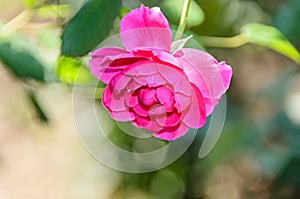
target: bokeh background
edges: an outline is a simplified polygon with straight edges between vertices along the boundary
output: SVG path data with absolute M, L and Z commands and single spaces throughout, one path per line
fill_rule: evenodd
M 194 143 L 182 157 L 167 167 L 157 171 L 143 174 L 128 174 L 109 169 L 98 162 L 84 149 L 77 135 L 73 119 L 72 104 L 72 84 L 80 66 L 85 62 L 80 59 L 61 57 L 61 38 L 63 27 L 86 2 L 81 0 L 40 1 L 38 5 L 45 6 L 41 9 L 33 8 L 37 1 L 0 0 L 0 56 L 2 61 L 0 68 L 0 199 L 36 199 L 40 198 L 55 199 L 184 199 L 244 199 L 248 198 L 265 199 L 300 199 L 300 66 L 293 61 L 278 53 L 260 46 L 249 44 L 234 48 L 222 48 L 205 46 L 205 41 L 201 42 L 201 36 L 233 36 L 239 33 L 241 26 L 251 22 L 257 22 L 271 25 L 278 28 L 299 51 L 300 45 L 300 0 L 197 0 L 192 2 L 191 16 L 187 26 L 188 33 L 193 33 L 205 49 L 220 60 L 224 60 L 232 66 L 234 73 L 231 86 L 227 94 L 228 110 L 225 126 L 221 136 L 211 153 L 203 159 L 198 159 L 198 152 L 207 128 L 200 129 Z M 177 29 L 182 1 L 172 0 L 149 0 L 142 3 L 149 6 L 159 6 L 166 15 L 172 27 Z M 120 17 L 133 8 L 139 6 L 140 2 L 136 1 L 124 0 L 121 11 L 109 33 L 117 33 Z M 36 9 L 28 21 L 23 17 L 8 29 L 6 25 L 25 9 Z M 119 138 L 112 136 L 117 144 L 127 143 L 124 135 Z M 88 81 L 88 72 L 80 75 L 82 82 Z M 39 68 L 36 64 L 44 66 L 42 76 Z M 55 8 L 56 4 L 62 4 L 66 7 Z M 19 49 L 26 49 L 26 53 L 20 54 Z M 110 10 L 101 10 L 109 14 Z

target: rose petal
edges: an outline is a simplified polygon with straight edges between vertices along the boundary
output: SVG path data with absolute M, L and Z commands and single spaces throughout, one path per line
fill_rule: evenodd
M 115 120 L 120 121 L 131 121 L 135 119 L 135 118 L 134 114 L 126 110 L 127 111 L 114 111 L 110 112 L 111 117 Z
M 153 89 L 146 87 L 141 89 L 138 92 L 138 98 L 141 103 L 146 106 L 151 106 L 156 103 L 158 102 L 156 95 L 156 89 Z
M 156 122 L 162 127 L 167 127 L 176 126 L 181 120 L 181 115 L 175 112 L 171 113 L 169 113 L 165 115 L 159 115 L 155 117 Z
M 166 140 L 171 141 L 176 139 L 184 135 L 188 132 L 189 128 L 185 125 L 182 123 L 181 123 L 176 126 L 164 128 L 160 131 L 158 133 L 154 134 L 155 137 Z
M 150 87 L 154 87 L 159 85 L 167 83 L 165 79 L 159 74 L 156 66 L 160 64 L 158 64 L 148 60 L 149 61 L 147 61 L 143 60 L 145 61 L 140 61 L 135 63 L 131 65 L 122 72 L 127 76 L 133 77 L 134 80 L 140 85 L 146 86 L 147 85 Z
M 142 127 L 153 134 L 158 132 L 163 128 L 161 127 L 157 124 L 155 120 L 153 120 L 149 117 L 144 117 L 137 114 L 135 114 L 136 120 L 135 119 L 134 124 L 138 126 L 138 127 Z
M 165 115 L 166 118 L 167 116 L 167 114 L 165 109 L 162 105 L 158 104 L 154 104 L 156 105 L 151 106 L 149 110 L 149 116 L 154 120 L 156 119 L 154 118 L 158 115 Z
M 94 59 L 98 59 L 100 61 L 105 61 L 102 59 L 107 58 L 106 61 L 110 60 L 112 61 L 118 58 L 122 55 L 127 53 L 128 52 L 124 49 L 116 47 L 103 47 L 105 48 L 100 48 L 94 51 L 95 52 L 91 52 L 88 54 L 92 57 L 92 61 Z
M 157 138 L 169 141 L 172 141 L 174 136 L 173 133 L 175 132 L 163 131 L 162 129 L 161 133 L 152 134 L 155 136 L 153 137 L 157 137 Z
M 142 5 L 141 7 L 133 10 L 125 15 L 122 19 L 120 23 L 120 33 L 122 42 L 124 46 L 127 50 L 130 50 L 146 48 L 152 48 L 164 50 L 169 51 L 171 44 L 172 40 L 172 36 L 167 19 L 165 17 L 159 8 L 155 7 L 150 9 Z
M 144 62 L 139 62 L 131 66 L 126 71 L 126 75 L 133 76 L 147 76 L 156 74 L 159 72 L 156 69 L 155 65 L 157 64 L 153 63 L 150 63 L 146 61 L 142 61 Z
M 102 102 L 103 106 L 107 108 L 110 111 L 124 111 L 128 110 L 128 108 L 126 104 L 125 105 L 125 100 L 124 96 L 120 95 L 121 96 L 115 96 L 113 92 L 112 91 L 108 85 L 104 90 L 102 98 Z
M 160 63 L 165 65 L 174 66 L 180 68 L 182 68 L 178 60 L 172 55 L 168 52 L 160 50 L 154 50 L 156 49 L 150 50 L 144 50 L 138 49 L 140 50 L 136 50 L 133 52 L 136 57 L 140 57 L 147 58 L 147 59 L 155 61 L 156 63 Z
M 158 123 L 154 120 L 150 120 L 152 121 L 148 124 L 149 125 L 144 127 L 144 128 L 151 133 L 154 134 L 162 130 L 163 128 L 157 124 Z
M 89 62 L 91 74 L 98 78 L 100 80 L 107 84 L 116 74 L 122 71 L 127 68 L 134 63 L 148 59 L 147 55 L 143 55 L 143 54 L 138 55 L 132 52 L 128 52 L 125 50 L 120 48 L 114 47 L 109 47 L 105 48 L 101 48 L 95 51 L 90 53 L 91 58 Z
M 134 79 L 136 82 L 145 86 L 146 85 L 150 87 L 154 87 L 166 84 L 168 82 L 159 74 L 155 74 L 151 75 L 143 76 L 134 77 Z
M 189 127 L 197 129 L 203 126 L 206 120 L 206 114 L 204 101 L 202 96 L 198 89 L 194 86 L 193 85 L 193 90 L 194 92 L 192 94 L 189 108 L 187 108 L 183 113 L 182 112 L 183 116 L 182 122 L 188 126 Z
M 128 92 L 134 91 L 143 86 L 143 85 L 136 82 L 137 81 L 131 80 L 133 81 L 129 82 L 127 87 L 126 87 L 128 90 Z
M 175 140 L 179 138 L 180 137 L 181 137 L 187 133 L 189 129 L 189 127 L 182 123 L 181 123 L 179 127 L 176 132 L 175 137 L 174 135 L 173 140 Z
M 232 76 L 232 71 L 231 66 L 227 65 L 225 61 L 223 61 L 219 63 L 219 70 L 221 74 L 223 81 L 225 89 L 228 89 L 229 87 Z
M 116 110 L 123 110 L 120 108 L 124 106 L 116 103 L 124 103 L 124 101 L 120 99 L 116 99 L 113 95 L 111 90 L 109 86 L 107 86 L 104 90 L 102 98 L 102 103 L 104 107 L 108 110 L 112 118 L 119 121 L 131 121 L 135 119 L 134 115 L 131 113 L 126 109 L 123 111 L 113 111 Z M 120 100 L 121 101 L 116 101 L 116 100 Z
M 131 77 L 127 76 L 126 76 L 121 72 L 117 74 L 110 80 L 109 85 L 114 95 L 118 95 L 120 94 L 122 90 L 124 90 L 127 85 L 131 80 Z
M 157 67 L 158 70 L 164 79 L 166 79 L 169 84 L 174 88 L 174 93 L 178 92 L 188 96 L 190 96 L 192 91 L 190 84 L 188 80 L 183 72 L 173 67 L 160 64 L 158 64 Z
M 90 70 L 91 74 L 93 75 L 105 83 L 108 83 L 113 76 L 117 73 L 120 72 L 120 69 L 115 69 L 115 71 L 107 71 L 105 74 L 104 72 L 114 60 L 127 53 L 127 51 L 123 49 L 114 47 L 109 47 L 107 48 L 101 48 L 95 51 L 90 53 L 91 59 L 89 60 Z
M 111 109 L 113 111 L 124 111 L 128 110 L 128 107 L 125 102 L 124 96 L 113 96 L 111 100 L 110 110 Z
M 173 110 L 174 100 L 174 95 L 172 91 L 168 88 L 164 86 L 161 86 L 157 88 L 157 97 L 159 101 L 164 107 L 167 112 L 169 112 Z
M 152 120 L 148 117 L 144 117 L 137 114 L 135 114 L 136 119 L 135 123 L 136 121 L 136 125 L 138 125 L 140 127 L 146 128 L 145 127 L 150 125 L 151 121 Z
M 191 99 L 191 96 L 186 96 L 179 93 L 175 94 L 175 98 L 174 96 L 175 102 L 174 107 L 180 112 L 181 112 L 187 108 L 189 107 Z
M 110 105 L 111 107 L 112 92 L 109 86 L 107 86 L 104 90 L 102 96 L 102 103 L 104 107 L 110 111 L 111 111 Z
M 223 62 L 218 63 L 216 59 L 206 52 L 194 49 L 187 48 L 177 51 L 174 55 L 178 60 L 183 67 L 183 69 L 189 80 L 191 82 L 199 89 L 202 95 L 205 100 L 206 110 L 207 115 L 211 114 L 214 107 L 218 102 L 222 95 L 228 88 L 232 73 L 231 67 Z
M 139 103 L 137 95 L 134 93 L 128 92 L 124 92 L 124 97 L 125 103 L 128 105 L 126 106 L 133 107 L 135 106 Z
M 149 108 L 146 107 L 141 104 L 138 104 L 134 107 L 133 108 L 134 112 L 140 115 L 141 116 L 147 117 L 148 116 Z
M 156 61 L 160 63 L 161 61 L 163 64 L 175 66 L 179 68 L 183 68 L 182 67 L 179 62 L 174 56 L 167 52 L 163 51 L 161 51 L 153 50 L 152 52 L 154 57 L 154 61 Z

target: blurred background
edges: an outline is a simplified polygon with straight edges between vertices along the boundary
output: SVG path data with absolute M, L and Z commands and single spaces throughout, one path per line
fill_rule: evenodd
M 299 51 L 300 47 L 300 0 L 197 0 L 192 2 L 186 33 L 195 35 L 195 39 L 219 60 L 225 60 L 233 69 L 232 85 L 227 93 L 227 116 L 225 126 L 221 136 L 211 153 L 201 160 L 197 157 L 207 126 L 200 129 L 192 145 L 182 157 L 167 167 L 157 171 L 141 174 L 132 174 L 120 172 L 107 168 L 94 159 L 83 147 L 78 137 L 73 119 L 72 104 L 72 86 L 80 67 L 85 64 L 86 54 L 77 55 L 65 49 L 62 43 L 67 36 L 66 29 L 68 22 L 86 2 L 82 0 L 48 0 L 44 1 L 26 0 L 0 1 L 0 97 L 0 199 L 39 199 L 109 199 L 197 199 L 244 199 L 248 198 L 265 199 L 300 199 L 300 67 L 292 60 L 276 52 L 257 45 L 249 44 L 236 47 L 230 45 L 219 48 L 217 44 L 212 45 L 207 36 L 222 37 L 230 37 L 239 34 L 241 27 L 250 22 L 268 24 L 277 28 Z M 177 28 L 183 0 L 149 0 L 142 3 L 149 6 L 160 6 L 167 17 L 173 30 Z M 139 1 L 124 0 L 121 10 L 104 37 L 118 32 L 120 18 L 128 11 L 141 5 Z M 131 144 L 126 136 L 111 136 L 115 143 L 122 145 Z M 79 80 L 84 83 L 94 81 L 87 70 L 79 75 Z M 112 12 L 107 8 L 98 11 L 108 15 Z M 75 28 L 76 33 L 82 31 Z

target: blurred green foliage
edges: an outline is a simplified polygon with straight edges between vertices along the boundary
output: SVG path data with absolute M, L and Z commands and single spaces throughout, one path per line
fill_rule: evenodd
M 36 93 L 32 90 L 27 90 L 27 94 L 28 98 L 30 101 L 37 115 L 38 120 L 44 123 L 48 123 L 49 121 L 49 119 L 47 115 L 44 111 L 44 110 L 41 106 L 38 99 L 37 98 Z
M 184 2 L 184 0 L 180 0 L 176 1 L 172 0 L 163 0 L 161 4 L 161 9 L 169 20 L 169 22 L 175 24 L 179 24 L 181 13 Z M 205 16 L 204 12 L 203 11 L 199 5 L 194 1 L 191 1 L 190 7 L 187 20 L 187 27 L 192 27 L 200 25 L 204 20 Z
M 296 62 L 296 63 L 300 64 L 300 56 L 299 52 L 295 48 L 285 37 L 279 30 L 271 26 L 264 25 L 255 23 L 251 23 L 243 26 L 241 30 L 242 34 L 244 34 L 247 39 L 249 43 L 260 45 L 274 50 L 288 57 Z
M 40 1 L 36 0 L 22 0 L 25 6 L 29 8 L 34 8 L 32 7 L 36 6 L 36 4 Z
M 64 83 L 72 85 L 76 82 L 79 84 L 86 84 L 91 82 L 94 78 L 90 73 L 88 69 L 86 68 L 82 62 L 82 60 L 71 57 L 61 56 L 58 61 L 57 63 L 56 70 L 56 74 L 61 82 Z
M 43 5 L 39 7 L 38 12 L 39 15 L 44 18 L 57 18 L 68 17 L 70 14 L 70 6 L 68 5 Z
M 298 0 L 288 0 L 279 8 L 273 12 L 272 11 L 273 17 L 274 25 L 280 29 L 287 37 L 293 43 L 299 47 L 300 45 L 300 27 L 299 23 L 300 19 L 300 1 Z
M 44 68 L 42 64 L 33 57 L 30 53 L 25 51 L 22 49 L 18 49 L 18 47 L 14 46 L 10 43 L 6 42 L 2 42 L 1 44 L 0 42 L 0 59 L 10 71 L 12 71 L 15 76 L 22 79 L 32 79 L 40 81 L 44 81 Z
M 85 55 L 89 52 L 101 42 L 105 39 L 113 25 L 114 20 L 119 13 L 121 6 L 121 0 L 116 0 L 115 4 L 108 0 L 89 0 L 72 19 L 68 22 L 64 28 L 62 36 L 62 54 L 72 56 L 81 56 Z
M 204 11 L 205 15 L 205 19 L 204 23 L 197 27 L 194 27 L 192 30 L 199 34 L 205 35 L 222 36 L 231 36 L 239 32 L 240 28 L 244 25 L 251 22 L 264 23 L 268 21 L 265 14 L 262 10 L 256 3 L 252 1 L 232 0 L 198 0 L 196 1 Z

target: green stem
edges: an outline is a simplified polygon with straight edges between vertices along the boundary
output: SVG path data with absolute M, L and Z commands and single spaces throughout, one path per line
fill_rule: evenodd
M 245 35 L 241 34 L 231 37 L 220 37 L 204 36 L 200 36 L 201 44 L 204 46 L 209 47 L 228 48 L 235 48 L 243 45 L 247 43 L 248 41 L 247 37 Z
M 63 20 L 61 16 L 62 15 L 58 15 L 56 22 L 59 27 L 62 26 L 63 22 Z M 59 5 L 61 4 L 60 0 L 56 0 L 56 4 Z
M 48 123 L 49 121 L 49 119 L 43 108 L 41 106 L 36 96 L 36 93 L 31 89 L 29 89 L 25 92 L 27 92 L 27 95 L 36 113 L 39 120 L 44 123 Z
M 26 9 L 23 11 L 18 15 L 3 26 L 0 31 L 1 36 L 5 36 L 9 35 L 17 30 L 21 28 L 31 20 L 34 15 L 34 12 L 30 9 Z
M 179 26 L 174 40 L 176 41 L 177 40 L 181 39 L 182 36 L 184 32 L 185 28 L 188 15 L 188 13 L 190 5 L 190 0 L 185 0 L 184 3 L 181 15 Z

